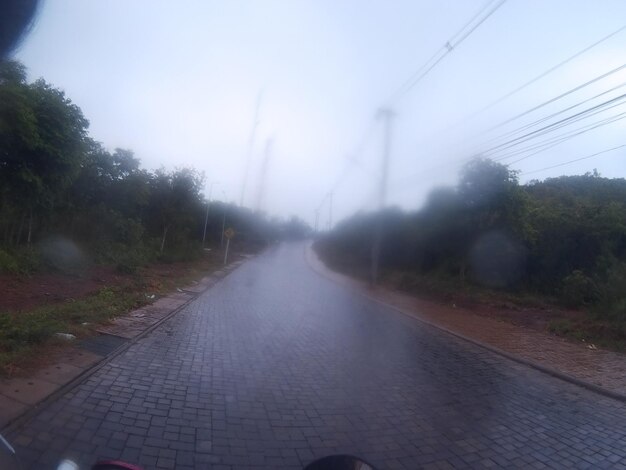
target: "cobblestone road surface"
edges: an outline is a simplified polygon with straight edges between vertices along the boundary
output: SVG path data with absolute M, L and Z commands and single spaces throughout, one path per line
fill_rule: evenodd
M 555 379 L 433 329 L 356 295 L 311 271 L 304 260 L 302 244 L 281 245 L 248 262 L 71 391 L 41 411 L 10 436 L 27 468 L 49 468 L 62 457 L 71 457 L 86 466 L 97 458 L 120 458 L 151 468 L 300 468 L 313 458 L 339 452 L 358 454 L 383 469 L 408 468 L 626 468 L 626 410 L 623 404 Z

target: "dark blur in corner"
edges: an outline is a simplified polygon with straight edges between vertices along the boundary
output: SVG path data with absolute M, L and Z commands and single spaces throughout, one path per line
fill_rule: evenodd
M 0 60 L 6 58 L 21 42 L 28 32 L 34 21 L 35 16 L 39 4 L 39 0 L 0 0 Z

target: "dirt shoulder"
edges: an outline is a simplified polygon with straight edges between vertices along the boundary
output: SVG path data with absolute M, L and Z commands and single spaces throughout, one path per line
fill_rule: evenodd
M 156 328 L 198 296 L 215 285 L 230 272 L 242 263 L 249 256 L 235 256 L 227 266 L 213 266 L 212 270 L 205 271 L 199 279 L 194 273 L 204 262 L 194 263 L 181 272 L 182 276 L 176 281 L 182 283 L 191 276 L 196 278 L 167 294 L 158 297 L 141 307 L 116 316 L 105 322 L 95 324 L 90 328 L 91 334 L 75 340 L 70 343 L 40 346 L 37 350 L 40 354 L 44 353 L 45 358 L 32 367 L 21 369 L 19 374 L 10 377 L 0 378 L 0 428 L 6 428 L 24 420 L 43 403 L 69 390 L 76 384 L 83 380 L 117 354 L 124 350 L 144 335 Z
M 191 262 L 155 263 L 140 268 L 133 274 L 119 273 L 114 267 L 92 266 L 79 274 L 39 273 L 29 276 L 0 276 L 0 377 L 27 377 L 34 371 L 50 366 L 75 343 L 98 334 L 100 329 L 114 322 L 115 318 L 130 311 L 147 306 L 172 293 L 180 293 L 180 288 L 191 284 L 213 272 L 223 269 L 223 260 L 221 252 L 207 252 L 200 258 Z M 58 337 L 57 333 L 67 333 L 77 337 L 73 342 Z M 241 256 L 234 254 L 229 261 L 236 261 Z
M 530 313 L 531 320 L 524 318 L 529 312 L 513 310 L 509 307 L 500 309 L 496 306 L 475 304 L 470 307 L 453 303 L 447 304 L 414 296 L 383 287 L 372 289 L 365 283 L 332 270 L 322 262 L 310 244 L 307 248 L 307 258 L 311 266 L 321 274 L 355 290 L 360 294 L 389 305 L 407 314 L 427 323 L 527 362 L 603 389 L 615 394 L 626 396 L 626 355 L 596 347 L 582 342 L 573 342 L 541 330 L 546 320 L 545 312 L 535 311 Z M 562 311 L 554 315 L 564 315 Z
M 191 262 L 155 263 L 140 268 L 133 274 L 121 273 L 113 266 L 91 266 L 79 274 L 70 274 L 59 272 L 45 272 L 28 275 L 0 275 L 0 312 L 14 313 L 31 310 L 38 307 L 58 304 L 83 298 L 102 289 L 132 285 L 141 286 L 146 290 L 156 294 L 173 287 L 175 280 L 182 278 L 193 278 L 195 273 L 204 272 L 219 264 L 221 256 L 209 252 L 202 258 Z

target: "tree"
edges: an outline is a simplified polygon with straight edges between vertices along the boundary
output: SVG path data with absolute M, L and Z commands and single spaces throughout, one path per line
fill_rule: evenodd
M 150 206 L 161 228 L 161 234 L 160 253 L 164 251 L 168 234 L 173 228 L 180 227 L 193 223 L 193 215 L 201 205 L 200 191 L 204 177 L 193 170 L 187 169 L 181 169 L 170 173 L 160 170 L 155 173 L 151 182 Z
M 285 239 L 296 240 L 305 238 L 310 235 L 312 230 L 310 226 L 300 218 L 296 216 L 292 216 L 286 222 L 282 223 L 281 233 L 281 237 Z
M 27 242 L 30 243 L 34 216 L 43 209 L 48 209 L 61 202 L 65 191 L 78 172 L 84 155 L 84 147 L 88 123 L 80 109 L 69 100 L 62 91 L 54 88 L 41 79 L 30 85 L 25 84 L 23 70 L 18 66 L 10 62 L 4 65 L 0 77 L 0 156 L 5 204 L 9 203 L 22 214 L 22 220 L 28 215 L 28 229 Z
M 5 238 L 9 243 L 19 243 L 25 219 L 26 212 L 19 205 L 28 195 L 23 183 L 31 178 L 28 172 L 22 168 L 21 160 L 25 155 L 34 151 L 39 144 L 39 139 L 36 114 L 33 109 L 24 67 L 15 61 L 0 62 L 0 216 L 4 221 L 6 229 Z
M 112 152 L 87 135 L 88 122 L 81 111 L 63 92 L 41 79 L 29 84 L 23 64 L 13 61 L 0 62 L 0 250 L 0 262 L 7 250 L 18 253 L 20 246 L 33 240 L 40 241 L 53 234 L 64 236 L 80 243 L 99 262 L 122 264 L 126 266 L 157 257 L 158 252 L 172 260 L 190 259 L 197 254 L 207 204 L 200 195 L 203 176 L 191 169 L 149 171 L 141 168 L 140 162 L 131 150 L 117 148 Z M 238 232 L 237 243 L 243 241 L 251 248 L 257 248 L 276 238 L 281 227 L 248 210 L 228 205 L 228 223 Z M 213 227 L 221 227 L 224 211 L 211 211 Z M 289 230 L 303 232 L 304 228 L 294 222 Z M 36 256 L 37 246 L 24 254 Z
M 508 192 L 513 187 L 517 186 L 518 182 L 517 173 L 508 169 L 505 165 L 500 164 L 491 160 L 482 158 L 476 158 L 467 163 L 463 168 L 458 186 L 458 192 L 462 199 L 469 208 L 477 208 L 486 206 L 492 204 Z

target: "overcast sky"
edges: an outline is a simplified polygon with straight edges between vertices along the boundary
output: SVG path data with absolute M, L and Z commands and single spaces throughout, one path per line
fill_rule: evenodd
M 147 168 L 192 166 L 206 173 L 208 181 L 218 181 L 212 197 L 239 202 L 255 107 L 261 92 L 259 118 L 244 204 L 256 208 L 262 161 L 267 139 L 273 139 L 262 210 L 279 215 L 298 214 L 313 224 L 315 210 L 332 188 L 334 221 L 375 204 L 383 141 L 382 125 L 374 114 L 407 79 L 486 4 L 486 0 L 261 0 L 251 1 L 167 0 L 48 0 L 43 2 L 35 28 L 15 56 L 28 67 L 31 80 L 40 76 L 65 91 L 89 119 L 91 136 L 109 148 L 121 147 L 133 150 Z M 626 24 L 626 3 L 622 0 L 509 0 L 411 90 L 393 102 L 394 112 L 388 202 L 408 208 L 418 208 L 432 187 L 455 182 L 461 161 L 492 138 L 592 97 L 626 81 L 625 70 L 485 135 L 480 132 L 626 62 L 626 30 L 495 106 L 474 116 L 482 108 L 572 55 Z M 626 152 L 624 148 L 559 168 L 525 175 L 529 172 L 571 160 L 626 143 L 626 119 L 592 130 L 536 155 L 522 153 L 503 162 L 529 157 L 511 166 L 522 171 L 521 180 L 585 172 L 597 168 L 604 176 L 623 177 L 626 169 Z M 618 106 L 545 136 L 551 138 L 626 111 L 626 106 Z M 624 87 L 557 116 L 549 123 L 626 92 Z M 328 202 L 323 204 L 320 224 L 328 222 Z M 353 155 L 361 140 L 363 151 Z

